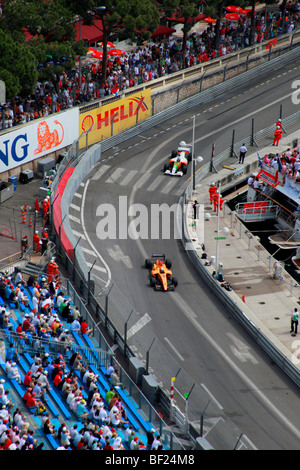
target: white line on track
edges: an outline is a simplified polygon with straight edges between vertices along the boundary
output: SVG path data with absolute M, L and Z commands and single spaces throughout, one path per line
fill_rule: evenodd
M 280 412 L 277 408 L 258 387 L 234 362 L 219 345 L 209 333 L 198 323 L 196 315 L 189 307 L 187 310 L 187 305 L 186 303 L 177 292 L 173 292 L 171 297 L 175 302 L 186 317 L 199 332 L 211 345 L 241 379 L 258 399 L 267 406 L 270 411 L 283 423 L 294 433 L 294 435 L 300 438 L 300 431 L 292 422 L 288 420 L 284 414 Z
M 70 214 L 69 215 L 69 219 L 79 224 L 80 224 L 80 219 Z
M 69 207 L 77 211 L 80 211 L 80 207 L 72 203 L 71 202 Z
M 88 179 L 84 187 L 82 202 L 81 209 L 81 214 L 82 228 L 86 239 L 98 258 L 105 268 L 105 269 L 107 273 L 107 280 L 105 284 L 104 288 L 106 288 L 110 285 L 111 281 L 111 272 L 108 265 L 102 257 L 92 242 L 87 232 L 84 220 L 84 211 L 86 195 L 89 184 L 89 180 Z
M 201 385 L 202 387 L 211 398 L 220 410 L 223 410 L 223 407 L 222 406 L 213 395 L 208 389 L 205 385 L 206 384 L 201 383 Z
M 179 358 L 182 361 L 184 361 L 184 358 L 182 356 L 173 345 L 167 337 L 164 337 L 164 339 L 167 343 L 169 346 L 173 351 Z
M 138 332 L 140 330 L 148 323 L 151 321 L 151 317 L 146 313 L 128 330 L 127 336 L 127 340 L 128 339 Z

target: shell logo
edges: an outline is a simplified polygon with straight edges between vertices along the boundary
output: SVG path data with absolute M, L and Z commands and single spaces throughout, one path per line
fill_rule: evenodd
M 86 134 L 90 132 L 94 124 L 94 119 L 92 115 L 89 114 L 85 116 L 81 124 L 81 128 L 83 132 L 84 133 Z

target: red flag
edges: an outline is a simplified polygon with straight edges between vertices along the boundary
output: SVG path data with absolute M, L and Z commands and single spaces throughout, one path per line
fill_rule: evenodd
M 39 211 L 39 203 L 38 198 L 36 198 L 35 205 L 35 209 L 38 213 Z

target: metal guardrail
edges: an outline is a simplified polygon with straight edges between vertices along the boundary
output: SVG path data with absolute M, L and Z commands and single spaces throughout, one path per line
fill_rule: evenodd
M 230 147 L 224 150 L 219 154 L 214 157 L 213 162 L 216 167 L 221 164 L 225 162 L 228 158 L 232 157 L 232 151 L 233 149 L 237 155 L 239 150 L 239 149 L 243 143 L 248 147 L 253 146 L 253 137 L 257 144 L 258 144 L 268 137 L 273 139 L 274 129 L 274 124 L 255 132 L 252 136 L 251 133 L 250 134 L 237 142 L 234 143 L 234 148 Z M 300 111 L 299 111 L 282 119 L 282 125 L 284 129 L 288 129 L 290 126 L 294 125 L 300 121 Z M 203 165 L 201 169 L 197 173 L 195 179 L 196 184 L 200 183 L 209 173 L 211 168 L 211 162 L 209 161 Z M 189 199 L 190 196 L 190 187 L 188 187 L 186 194 Z
M 221 95 L 228 89 L 234 87 L 242 86 L 246 81 L 258 76 L 277 67 L 279 68 L 298 57 L 297 51 L 292 51 L 277 59 L 274 59 L 267 64 L 256 67 L 255 71 L 249 71 L 242 74 L 199 94 L 175 106 L 152 117 L 140 124 L 105 140 L 101 144 L 102 151 L 108 150 L 119 143 L 136 136 L 142 132 L 164 122 L 170 118 L 209 100 Z M 267 353 L 268 350 L 277 362 L 298 385 L 299 381 L 298 371 L 287 359 L 282 357 L 278 351 L 268 339 L 258 331 L 255 326 L 247 317 L 228 297 L 222 288 L 216 284 L 214 280 L 206 271 L 201 261 L 192 250 L 188 250 L 188 254 L 190 258 L 209 285 L 233 312 L 238 320 L 251 334 Z M 220 163 L 229 157 L 231 149 L 227 149 L 214 159 L 215 164 Z M 197 182 L 206 176 L 210 169 L 210 163 L 209 161 L 197 175 Z M 292 116 L 283 120 L 283 125 L 294 123 L 298 118 L 300 114 L 296 113 Z M 263 138 L 271 132 L 271 127 L 255 133 L 257 139 Z M 66 168 L 70 161 L 67 153 L 61 167 Z M 247 145 L 251 145 L 253 135 L 243 140 Z M 78 157 L 78 147 L 74 144 L 73 148 L 75 149 L 74 162 Z M 242 142 L 234 144 L 239 147 Z
M 261 332 L 261 331 L 238 305 L 213 277 L 206 268 L 195 250 L 189 248 L 186 252 L 191 262 L 195 267 L 207 285 L 217 297 L 228 309 L 234 317 L 245 329 L 257 343 L 291 379 L 300 388 L 300 370 L 270 341 L 268 337 Z M 188 231 L 187 223 L 185 218 L 184 222 L 183 239 L 182 239 L 184 246 L 192 247 Z M 184 207 L 182 205 L 182 210 L 184 211 Z M 184 200 L 182 197 L 182 204 Z
M 263 220 L 269 216 L 274 219 L 277 215 L 279 210 L 278 206 L 274 204 L 269 202 L 262 205 L 262 201 L 256 201 L 252 203 L 238 203 L 235 208 L 237 216 L 239 216 L 244 222 L 253 221 L 259 221 Z
M 182 114 L 192 109 L 223 95 L 227 90 L 237 89 L 242 86 L 247 82 L 257 78 L 269 72 L 273 74 L 276 69 L 280 69 L 299 57 L 299 49 L 294 49 L 266 63 L 259 65 L 253 69 L 242 73 L 191 97 L 153 116 L 133 127 L 125 130 L 114 136 L 105 139 L 102 143 L 102 150 L 103 152 L 113 147 L 150 129 L 155 126 L 159 125 L 172 118 L 176 115 Z M 264 133 L 269 133 L 268 127 L 266 130 L 258 131 L 255 135 L 259 138 L 263 137 Z M 250 139 L 247 144 L 250 145 Z M 286 119 L 285 123 L 289 123 Z
M 134 94 L 138 91 L 142 91 L 151 88 L 151 89 L 164 88 L 172 83 L 182 81 L 202 74 L 201 81 L 207 71 L 215 72 L 214 70 L 221 67 L 225 64 L 225 68 L 232 62 L 236 61 L 241 64 L 245 59 L 246 70 L 248 70 L 250 58 L 259 54 L 261 58 L 270 61 L 272 54 L 282 54 L 283 45 L 290 49 L 297 47 L 300 40 L 300 30 L 296 30 L 291 34 L 284 34 L 277 37 L 277 43 L 276 48 L 266 49 L 267 41 L 221 56 L 207 62 L 202 63 L 195 66 L 186 68 L 174 73 L 168 74 L 164 76 L 136 86 L 136 87 L 123 90 L 119 96 L 112 96 L 106 97 L 101 100 L 97 100 L 93 103 L 89 103 L 80 107 L 80 114 L 106 105 L 118 100 L 122 96 L 127 97 Z

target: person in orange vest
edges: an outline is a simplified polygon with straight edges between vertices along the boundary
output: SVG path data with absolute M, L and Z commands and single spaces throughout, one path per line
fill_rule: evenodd
M 43 214 L 44 214 L 48 212 L 49 205 L 48 200 L 46 197 L 42 203 L 43 210 Z
M 59 274 L 58 266 L 57 265 L 54 259 L 52 260 L 53 272 L 53 277 L 57 277 Z
M 280 130 L 282 126 L 282 122 L 281 119 L 278 119 L 276 123 L 276 130 L 279 126 Z
M 38 234 L 38 230 L 37 232 L 36 230 L 33 236 L 33 240 L 36 245 L 36 253 L 40 252 L 39 251 L 40 242 L 40 238 Z
M 46 238 L 46 239 L 50 239 L 49 238 L 48 228 L 44 228 L 42 234 L 42 236 Z
M 217 192 L 215 193 L 214 193 L 213 197 L 214 211 L 217 211 L 218 204 L 219 198 L 219 193 Z
M 273 145 L 277 145 L 278 147 L 278 145 L 283 133 L 282 129 L 278 126 L 277 127 L 274 133 Z
M 55 260 L 51 259 L 48 264 L 48 282 L 49 284 L 52 280 L 53 276 L 53 263 L 54 261 Z
M 217 187 L 214 183 L 212 183 L 209 189 L 210 199 L 211 204 L 213 201 L 213 196 L 216 192 L 218 188 Z
M 46 198 L 45 198 L 42 204 L 43 208 L 43 217 L 44 221 L 46 221 L 48 216 L 48 214 L 50 207 L 49 197 L 48 197 Z
M 221 211 L 222 209 L 223 204 L 225 200 L 220 194 L 220 196 L 219 204 L 217 199 L 216 209 L 215 209 L 218 215 L 219 206 Z

